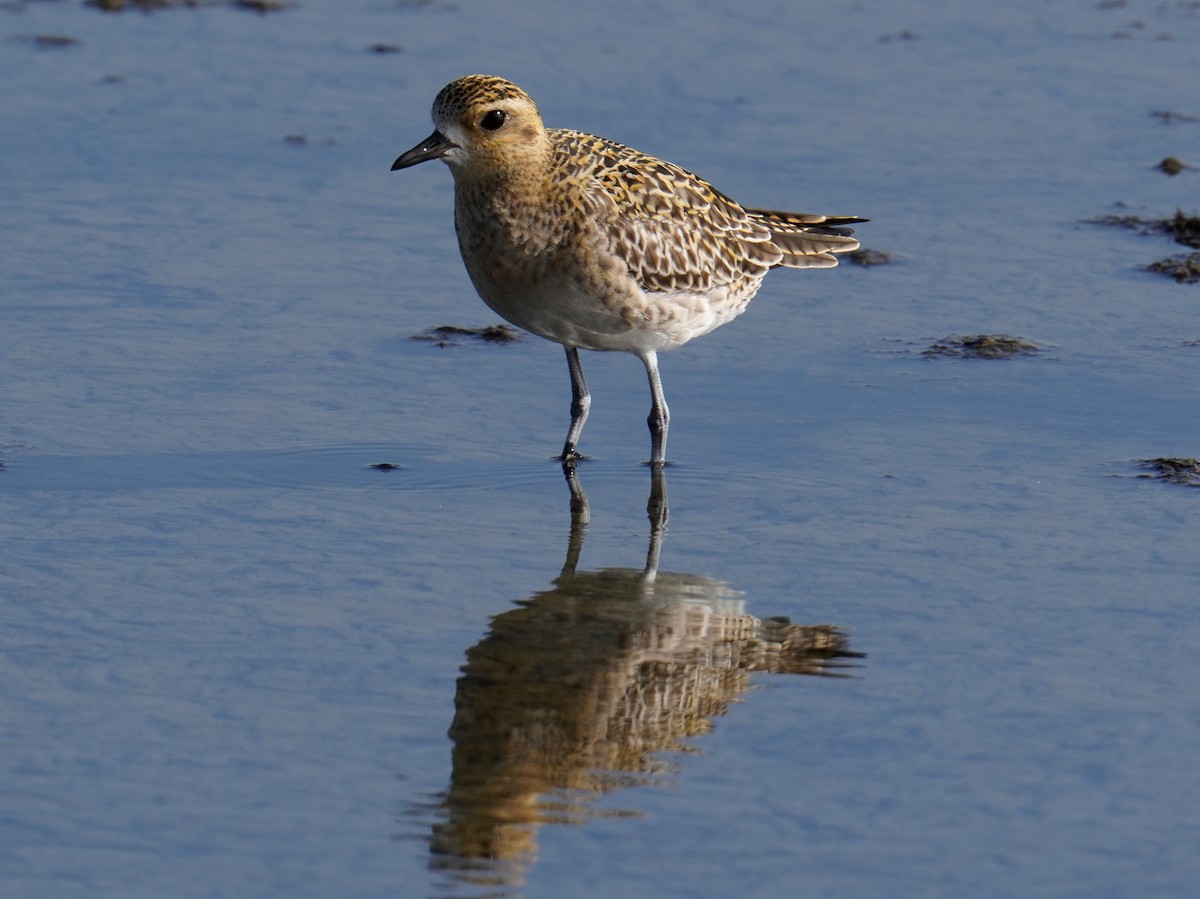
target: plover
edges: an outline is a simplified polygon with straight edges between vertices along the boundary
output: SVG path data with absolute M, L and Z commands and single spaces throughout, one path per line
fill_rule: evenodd
M 431 108 L 435 132 L 394 161 L 393 171 L 438 158 L 449 165 L 455 181 L 455 224 L 462 258 L 474 286 L 485 303 L 508 322 L 565 347 L 572 387 L 571 422 L 560 458 L 566 464 L 580 458 L 578 443 L 591 403 L 577 350 L 628 351 L 641 358 L 649 378 L 653 406 L 648 420 L 652 439 L 651 465 L 664 465 L 669 418 L 656 357 L 728 322 L 743 311 L 772 267 L 825 268 L 837 266 L 836 255 L 859 247 L 846 226 L 866 219 L 746 208 L 687 170 L 604 138 L 572 130 L 545 128 L 533 99 L 513 83 L 495 76 L 471 75 L 452 82 L 439 92 Z

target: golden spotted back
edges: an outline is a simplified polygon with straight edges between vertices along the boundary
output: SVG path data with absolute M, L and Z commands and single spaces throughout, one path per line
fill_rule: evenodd
M 852 250 L 859 245 L 846 231 L 819 228 L 826 217 L 748 210 L 686 169 L 594 135 L 563 129 L 549 131 L 554 148 L 555 181 L 577 184 L 587 197 L 588 211 L 605 231 L 612 251 L 624 259 L 643 290 L 707 292 L 719 287 L 731 288 L 736 295 L 757 284 L 770 268 L 782 265 L 797 267 L 828 267 L 838 264 L 831 253 Z M 776 236 L 787 246 L 776 245 Z

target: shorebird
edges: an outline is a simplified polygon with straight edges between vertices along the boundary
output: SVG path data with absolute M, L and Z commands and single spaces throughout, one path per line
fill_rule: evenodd
M 653 405 L 648 420 L 652 441 L 651 466 L 664 465 L 669 419 L 656 357 L 726 323 L 745 310 L 770 268 L 835 268 L 838 255 L 860 246 L 846 226 L 866 219 L 746 208 L 686 169 L 598 136 L 567 129 L 546 129 L 533 99 L 513 83 L 495 76 L 469 75 L 450 83 L 437 94 L 432 107 L 433 134 L 394 160 L 393 171 L 438 158 L 450 166 L 455 185 L 455 225 L 462 258 L 474 286 L 485 303 L 508 322 L 565 347 L 572 387 L 571 422 L 560 458 L 566 464 L 582 458 L 577 447 L 591 405 L 578 350 L 627 351 L 641 358 L 649 379 Z

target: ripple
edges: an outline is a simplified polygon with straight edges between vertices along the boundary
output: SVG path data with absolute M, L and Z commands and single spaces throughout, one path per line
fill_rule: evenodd
M 439 458 L 439 453 L 395 444 L 374 443 L 242 450 L 189 451 L 136 454 L 43 454 L 31 449 L 6 454 L 3 487 L 7 491 L 91 491 L 129 493 L 151 490 L 266 488 L 344 488 L 436 491 L 517 488 L 559 476 L 554 463 L 496 462 Z

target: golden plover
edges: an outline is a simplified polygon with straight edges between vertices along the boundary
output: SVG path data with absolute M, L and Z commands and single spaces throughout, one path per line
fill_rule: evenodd
M 561 456 L 565 464 L 581 457 L 576 449 L 591 403 L 577 350 L 624 351 L 638 355 L 648 372 L 653 406 L 648 420 L 652 438 L 651 465 L 664 464 L 669 415 L 658 370 L 657 353 L 675 348 L 726 323 L 744 311 L 770 268 L 834 268 L 836 255 L 860 246 L 845 225 L 866 220 L 745 208 L 693 174 L 677 166 L 597 136 L 566 129 L 546 129 L 532 99 L 513 83 L 494 76 L 470 75 L 443 87 L 432 105 L 434 133 L 394 162 L 392 171 L 437 158 L 449 165 L 455 181 L 455 223 L 461 254 L 473 284 L 485 303 L 508 322 L 565 347 L 572 385 L 571 422 Z

